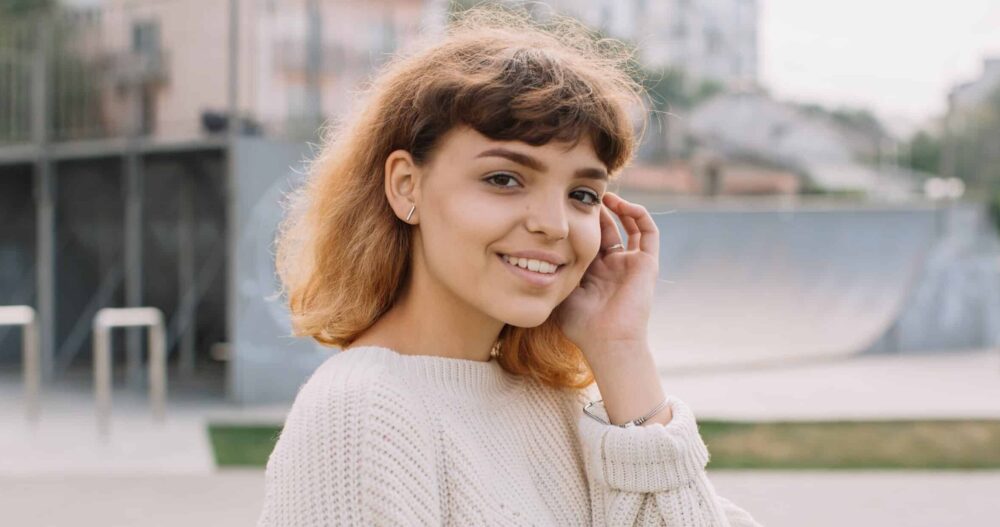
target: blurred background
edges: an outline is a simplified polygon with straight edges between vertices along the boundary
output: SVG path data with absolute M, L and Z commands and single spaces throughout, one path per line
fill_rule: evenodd
M 708 471 L 717 489 L 767 525 L 989 525 L 1000 513 L 1000 127 L 1000 1 L 960 0 L 944 3 L 781 0 L 550 0 L 543 2 L 488 2 L 524 7 L 542 22 L 555 13 L 576 17 L 604 35 L 636 44 L 650 120 L 637 159 L 623 172 L 617 192 L 651 210 L 661 231 L 661 277 L 649 333 L 666 388 L 691 404 L 712 455 Z M 298 388 L 333 350 L 290 336 L 288 316 L 276 292 L 272 242 L 284 194 L 302 180 L 304 162 L 317 152 L 319 126 L 348 112 L 360 82 L 420 36 L 442 33 L 451 14 L 482 2 L 433 0 L 0 0 L 0 453 L 0 523 L 7 525 L 176 525 L 182 521 L 242 526 L 255 522 L 263 495 L 263 467 Z

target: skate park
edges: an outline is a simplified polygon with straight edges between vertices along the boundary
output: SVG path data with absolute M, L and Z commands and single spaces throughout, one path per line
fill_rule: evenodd
M 300 387 L 336 350 L 293 335 L 274 269 L 274 237 L 289 192 L 300 185 L 319 146 L 315 132 L 326 117 L 344 114 L 354 86 L 392 50 L 423 30 L 414 23 L 445 9 L 440 2 L 388 2 L 374 9 L 337 2 L 278 0 L 269 2 L 164 0 L 109 5 L 69 14 L 64 39 L 52 41 L 65 61 L 46 66 L 42 35 L 61 33 L 0 24 L 0 421 L 0 525 L 247 525 L 256 520 L 263 493 L 264 461 Z M 1000 235 L 987 203 L 973 196 L 940 198 L 913 184 L 905 198 L 805 188 L 805 176 L 779 161 L 743 174 L 772 173 L 777 195 L 727 193 L 713 177 L 727 178 L 725 153 L 744 164 L 746 153 L 715 142 L 711 160 L 722 168 L 688 174 L 701 186 L 681 192 L 638 186 L 636 169 L 608 188 L 650 210 L 660 232 L 660 272 L 648 334 L 664 389 L 691 404 L 713 453 L 708 472 L 719 493 L 750 510 L 764 525 L 977 525 L 999 513 L 1000 463 L 985 428 L 1000 422 Z M 659 147 L 670 157 L 687 140 L 686 120 L 730 142 L 745 134 L 761 149 L 776 141 L 791 158 L 839 148 L 830 131 L 793 115 L 792 105 L 738 86 L 715 103 L 709 119 L 693 119 L 682 106 L 658 108 L 672 117 L 665 130 L 651 132 L 640 160 Z M 897 174 L 904 153 L 900 144 L 875 141 L 865 147 L 881 156 L 864 170 L 848 165 L 823 173 L 827 181 L 865 182 L 870 173 Z M 778 451 L 795 452 L 797 439 L 819 438 L 814 463 L 794 466 L 760 447 L 789 425 Z M 913 457 L 892 465 L 865 455 L 925 446 L 947 459 Z M 746 99 L 740 127 L 726 124 L 738 99 Z M 824 454 L 843 451 L 857 457 L 840 465 Z M 88 74 L 73 57 L 105 65 Z M 254 441 L 229 444 L 223 429 Z
M 1000 418 L 1000 352 L 997 345 L 997 281 L 1000 277 L 1000 250 L 981 210 L 959 204 L 876 205 L 872 204 L 647 200 L 661 233 L 661 272 L 650 329 L 664 386 L 690 401 L 700 418 L 739 421 L 946 418 Z M 259 471 L 216 467 L 206 427 L 211 423 L 281 424 L 296 390 L 312 369 L 336 351 L 287 337 L 287 316 L 276 295 L 268 244 L 281 212 L 275 196 L 294 182 L 296 170 L 286 170 L 285 180 L 263 181 L 252 196 L 236 200 L 245 226 L 234 248 L 241 256 L 224 267 L 239 286 L 233 323 L 248 330 L 233 341 L 249 343 L 228 356 L 223 374 L 183 375 L 176 342 L 166 367 L 167 399 L 165 420 L 155 420 L 147 376 L 128 387 L 124 338 L 117 342 L 109 436 L 100 433 L 90 345 L 84 345 L 73 365 L 52 383 L 41 383 L 35 419 L 29 419 L 23 369 L 6 368 L 2 382 L 5 429 L 1 442 L 10 454 L 0 465 L 0 480 L 31 481 L 22 503 L 32 503 L 37 492 L 58 492 L 69 482 L 90 479 L 109 490 L 136 484 L 163 485 L 185 500 L 220 500 L 203 503 L 207 511 L 217 503 L 232 503 L 220 516 L 251 518 L 231 496 L 259 499 Z M 838 479 L 826 473 L 770 471 L 774 493 L 811 485 L 862 501 L 864 485 L 879 487 L 888 475 L 877 471 Z M 752 503 L 763 498 L 746 471 L 718 470 L 719 487 Z M 924 477 L 922 489 L 963 489 L 961 473 L 940 471 L 906 477 L 895 484 L 910 485 Z M 12 356 L 22 352 L 18 331 L 9 325 L 4 347 Z M 997 489 L 1000 479 L 985 473 L 976 488 Z M 259 158 L 242 166 L 276 169 Z M 286 149 L 289 167 L 302 150 Z M 250 152 L 275 152 L 257 143 Z M 164 526 L 173 515 L 163 506 Z M 201 489 L 195 496 L 180 489 Z

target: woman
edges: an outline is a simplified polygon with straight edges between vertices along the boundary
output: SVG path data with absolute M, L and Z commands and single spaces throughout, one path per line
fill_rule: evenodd
M 259 525 L 600 525 L 755 526 L 752 516 L 716 493 L 704 470 L 709 456 L 689 406 L 663 391 L 645 334 L 658 270 L 658 231 L 646 209 L 610 193 L 607 187 L 632 156 L 637 142 L 628 111 L 642 96 L 626 69 L 628 54 L 618 43 L 596 40 L 568 18 L 543 29 L 523 13 L 477 8 L 453 23 L 444 39 L 414 54 L 392 60 L 373 81 L 360 111 L 329 137 L 279 234 L 277 261 L 297 333 L 343 350 L 324 362 L 300 389 L 267 466 L 265 502 Z M 624 242 L 611 215 L 617 215 L 629 236 Z

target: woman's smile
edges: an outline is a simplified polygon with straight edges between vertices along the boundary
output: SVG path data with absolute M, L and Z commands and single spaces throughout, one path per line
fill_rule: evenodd
M 507 259 L 506 255 L 500 253 L 496 253 L 503 266 L 516 276 L 524 280 L 533 286 L 540 287 L 546 287 L 556 282 L 562 274 L 565 265 L 556 266 L 554 270 L 549 264 L 535 260 L 528 264 L 530 268 L 525 268 L 513 263 Z M 531 267 L 537 267 L 539 270 L 531 270 Z

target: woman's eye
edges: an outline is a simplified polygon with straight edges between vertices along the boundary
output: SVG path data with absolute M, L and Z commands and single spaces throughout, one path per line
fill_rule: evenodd
M 512 188 L 519 184 L 513 174 L 505 173 L 496 173 L 485 178 L 491 185 L 502 188 Z M 601 203 L 601 199 L 599 195 L 591 191 L 577 190 L 570 194 L 581 194 L 591 199 L 587 202 L 586 198 L 579 200 L 583 203 L 590 206 L 596 206 Z M 512 181 L 515 185 L 504 184 Z
M 574 191 L 577 193 L 590 197 L 592 201 L 589 202 L 585 201 L 582 202 L 588 205 L 593 206 L 600 205 L 601 201 L 600 197 L 595 193 L 587 191 Z
M 516 179 L 511 174 L 503 173 L 497 173 L 486 178 L 487 181 L 496 181 L 498 180 L 503 181 L 510 180 L 516 183 Z M 504 184 L 493 184 L 496 186 L 508 188 L 512 188 L 508 185 Z

